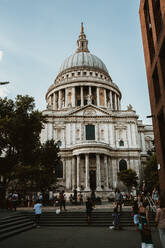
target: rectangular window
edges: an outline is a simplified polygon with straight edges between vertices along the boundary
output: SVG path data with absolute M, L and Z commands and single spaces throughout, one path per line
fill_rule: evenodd
M 158 40 L 159 36 L 162 26 L 162 16 L 160 6 L 160 0 L 152 0 L 153 7 L 154 17 L 156 31 L 157 37 Z
M 81 104 L 81 100 L 77 100 L 77 106 L 80 106 Z
M 159 79 L 158 74 L 157 67 L 156 67 L 152 76 L 154 90 L 156 103 L 158 103 L 160 98 L 160 94 L 161 96 L 160 91 Z
M 95 126 L 93 125 L 86 125 L 86 140 L 95 140 Z
M 163 157 L 164 167 L 165 165 L 165 151 L 164 153 L 165 149 L 165 117 L 163 113 L 163 108 L 160 113 L 158 115 L 159 133 L 160 137 L 161 147 Z
M 152 63 L 153 57 L 155 53 L 154 46 L 153 38 L 152 29 L 151 21 L 150 16 L 149 9 L 148 0 L 146 0 L 145 3 L 144 8 L 145 20 L 147 32 L 147 36 L 149 49 L 151 64 Z
M 165 87 L 165 39 L 164 39 L 160 52 L 159 56 L 160 60 L 161 70 L 163 81 L 164 89 Z

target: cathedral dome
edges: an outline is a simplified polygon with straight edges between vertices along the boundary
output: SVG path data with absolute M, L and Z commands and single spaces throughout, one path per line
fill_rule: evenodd
M 61 72 L 71 68 L 85 67 L 89 67 L 89 69 L 98 69 L 107 73 L 108 75 L 108 71 L 105 65 L 102 61 L 102 60 L 98 58 L 98 57 L 94 55 L 89 52 L 78 52 L 74 54 L 65 59 L 65 61 L 63 63 L 60 68 L 60 72 L 58 73 L 62 73 Z
M 62 74 L 64 71 L 72 69 L 76 69 L 80 68 L 85 67 L 89 68 L 89 70 L 93 70 L 91 69 L 98 70 L 104 72 L 109 76 L 108 70 L 107 69 L 105 65 L 100 58 L 90 53 L 88 49 L 88 41 L 84 32 L 83 23 L 81 25 L 81 32 L 77 41 L 77 45 L 78 47 L 76 53 L 75 53 L 67 58 L 65 60 L 61 66 L 60 69 L 59 74 Z

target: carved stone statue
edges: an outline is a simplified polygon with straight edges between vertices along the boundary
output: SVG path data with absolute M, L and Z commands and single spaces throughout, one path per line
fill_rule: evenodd
M 127 107 L 128 112 L 129 111 L 134 109 L 133 108 L 131 104 L 130 103 Z
M 110 109 L 111 109 L 111 104 L 110 99 L 107 104 L 107 108 Z
M 92 95 L 89 94 L 87 97 L 87 102 L 88 104 L 92 104 Z

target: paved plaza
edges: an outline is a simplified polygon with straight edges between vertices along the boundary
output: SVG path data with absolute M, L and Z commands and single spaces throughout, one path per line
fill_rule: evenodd
M 140 248 L 140 234 L 132 229 L 133 228 L 129 228 L 119 231 L 115 230 L 111 230 L 105 227 L 92 227 L 56 227 L 52 228 L 44 227 L 34 229 L 9 238 L 0 242 L 0 247 L 3 248 L 12 248 L 10 247 L 17 248 L 89 248 L 87 247 L 94 248 L 120 248 L 118 247 L 125 248 Z M 157 231 L 153 231 L 153 240 L 156 248 L 161 248 L 159 240 Z
M 86 227 L 45 227 L 41 226 L 43 227 L 33 229 L 6 239 L 0 242 L 0 248 L 55 248 L 86 248 L 90 247 L 99 248 L 140 248 L 140 236 L 139 232 L 136 232 L 133 227 L 126 227 L 122 230 L 112 230 L 107 227 L 94 227 L 90 226 Z M 159 239 L 158 233 L 156 229 L 152 227 L 152 235 L 155 248 L 162 248 Z M 68 207 L 68 211 L 85 211 L 84 206 L 71 206 L 73 207 Z M 96 211 L 108 211 L 110 206 L 108 205 L 96 206 Z M 0 214 L 0 218 L 6 217 L 6 216 L 11 214 L 11 212 L 1 211 Z M 51 211 L 54 209 L 50 207 L 46 208 L 45 206 L 44 211 Z M 32 210 L 31 208 L 28 210 Z

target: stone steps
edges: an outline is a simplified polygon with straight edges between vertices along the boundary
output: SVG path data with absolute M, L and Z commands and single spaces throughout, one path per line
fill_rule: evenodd
M 34 223 L 30 218 L 25 215 L 19 213 L 17 214 L 9 215 L 8 217 L 0 219 L 0 240 L 4 239 L 9 237 L 20 233 L 31 229 L 34 228 Z
M 84 212 L 62 212 L 62 213 L 58 215 L 54 212 L 43 212 L 40 219 L 40 225 L 43 226 L 88 226 L 87 222 L 86 213 Z M 112 217 L 112 213 L 114 212 L 93 212 L 92 215 L 91 222 L 90 226 L 108 226 L 112 225 L 113 218 Z M 123 227 L 130 226 L 134 226 L 133 221 L 133 217 L 132 217 L 130 212 L 122 212 L 120 218 L 120 225 Z M 31 218 L 32 221 L 34 221 L 34 213 L 30 212 L 24 212 L 24 213 L 27 217 Z M 150 224 L 152 225 L 154 224 L 154 220 L 151 214 L 150 217 Z

